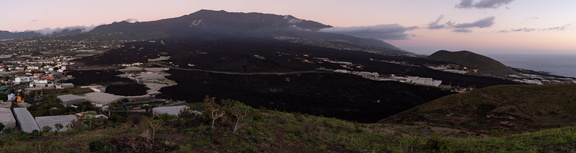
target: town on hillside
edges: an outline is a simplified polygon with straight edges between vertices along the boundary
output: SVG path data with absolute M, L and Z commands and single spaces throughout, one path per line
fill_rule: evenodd
M 151 114 L 157 116 L 162 114 L 177 115 L 183 110 L 188 110 L 183 101 L 173 101 L 169 99 L 159 99 L 154 96 L 160 93 L 160 88 L 168 86 L 175 85 L 175 82 L 165 78 L 168 74 L 164 72 L 166 68 L 144 68 L 131 66 L 117 71 L 124 73 L 118 76 L 130 79 L 147 87 L 146 94 L 135 96 L 123 96 L 106 93 L 106 85 L 95 84 L 81 85 L 67 82 L 75 77 L 66 73 L 70 66 L 76 64 L 73 60 L 101 53 L 105 50 L 121 47 L 122 43 L 136 40 L 104 41 L 90 41 L 84 40 L 80 41 L 62 40 L 44 37 L 39 39 L 21 40 L 0 40 L 0 48 L 3 53 L 0 57 L 0 123 L 4 125 L 4 130 L 21 130 L 28 133 L 33 133 L 55 131 L 67 131 L 81 125 L 94 125 L 99 122 L 104 122 L 111 117 L 112 112 L 141 113 Z

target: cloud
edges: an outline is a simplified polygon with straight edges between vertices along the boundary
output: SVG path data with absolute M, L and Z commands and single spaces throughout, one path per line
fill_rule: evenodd
M 427 28 L 432 30 L 439 29 L 454 29 L 453 32 L 464 33 L 468 33 L 473 31 L 468 29 L 471 28 L 485 28 L 493 26 L 496 23 L 494 22 L 495 18 L 494 16 L 485 18 L 484 19 L 480 19 L 474 22 L 468 23 L 463 23 L 457 24 L 452 21 L 448 21 L 442 24 L 439 23 L 444 19 L 444 15 L 440 15 L 434 22 L 429 23 Z
M 481 0 L 477 2 L 476 2 L 473 0 L 461 0 L 461 2 L 454 7 L 459 8 L 476 8 L 480 9 L 493 8 L 498 8 L 502 6 L 507 5 L 513 1 L 515 0 Z
M 134 23 L 139 22 L 137 19 L 133 18 L 129 18 L 122 21 L 124 21 L 130 23 Z
M 434 22 L 433 22 L 429 24 L 428 25 L 428 29 L 442 29 L 446 27 L 446 25 L 444 24 L 438 24 L 440 21 L 444 19 L 444 15 L 439 16 Z
M 566 25 L 554 27 L 552 27 L 544 29 L 544 31 L 566 31 L 570 26 L 571 28 L 572 24 L 568 24 Z
M 48 35 L 52 34 L 57 33 L 68 30 L 72 31 L 75 30 L 81 30 L 81 32 L 88 32 L 95 28 L 97 26 L 91 25 L 93 26 L 72 26 L 61 28 L 60 27 L 54 28 L 45 28 L 33 31 L 39 33 L 43 35 Z
M 481 28 L 492 27 L 490 26 L 494 25 L 494 21 L 495 17 L 493 16 L 491 17 L 489 17 L 482 19 L 476 21 L 471 23 L 467 23 L 457 24 L 452 27 L 456 28 L 475 28 L 473 27 Z
M 461 0 L 460 4 L 458 4 L 454 7 L 459 8 L 469 8 L 473 7 L 474 3 L 473 5 L 473 0 Z
M 467 29 L 455 29 L 453 30 L 452 31 L 452 32 L 463 33 L 470 33 L 474 31 Z
M 528 32 L 535 31 L 538 29 L 532 28 L 520 28 L 516 29 L 512 29 L 511 31 L 516 32 Z
M 325 32 L 341 34 L 353 36 L 361 38 L 368 38 L 386 40 L 400 40 L 409 39 L 409 37 L 414 37 L 414 35 L 410 35 L 404 32 L 411 30 L 417 29 L 419 27 L 406 27 L 396 24 L 384 24 L 380 25 L 370 26 L 348 27 L 337 27 L 321 29 L 320 32 Z
M 574 24 L 565 24 L 567 25 L 559 26 L 544 28 L 529 28 L 523 27 L 525 28 L 519 28 L 507 30 L 503 30 L 499 31 L 500 33 L 517 32 L 526 32 L 543 31 L 565 31 L 570 29 L 573 25 Z

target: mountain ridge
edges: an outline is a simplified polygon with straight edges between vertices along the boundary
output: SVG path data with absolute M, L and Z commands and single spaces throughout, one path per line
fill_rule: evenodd
M 93 34 L 114 33 L 124 33 L 124 35 L 140 35 L 147 39 L 157 39 L 169 37 L 210 37 L 215 35 L 219 36 L 234 37 L 260 37 L 280 40 L 298 43 L 318 41 L 310 44 L 314 45 L 325 44 L 320 47 L 347 48 L 366 48 L 370 48 L 371 52 L 375 53 L 401 55 L 412 55 L 412 53 L 403 51 L 392 45 L 381 40 L 360 38 L 346 35 L 331 33 L 319 32 L 320 29 L 332 27 L 318 22 L 296 18 L 290 15 L 280 15 L 260 13 L 246 13 L 205 10 L 201 10 L 196 12 L 178 17 L 152 21 L 131 23 L 127 22 L 118 22 L 107 25 L 98 26 L 93 30 L 89 32 Z
M 195 37 L 260 37 L 270 39 L 275 39 L 295 43 L 338 49 L 346 48 L 348 50 L 361 51 L 387 55 L 406 56 L 414 56 L 415 54 L 402 50 L 392 45 L 381 40 L 361 38 L 345 35 L 332 33 L 320 32 L 320 29 L 332 27 L 315 21 L 300 19 L 290 15 L 280 15 L 250 12 L 252 13 L 233 12 L 206 10 L 200 10 L 196 12 L 178 17 L 169 18 L 152 21 L 138 22 L 134 22 L 122 21 L 98 26 L 90 31 L 86 32 L 79 30 L 68 30 L 46 36 L 63 35 L 67 37 L 57 39 L 76 39 L 115 40 L 134 40 L 138 41 L 162 39 L 172 37 L 188 38 Z M 12 39 L 16 38 L 20 39 L 44 36 L 36 32 L 29 32 L 30 36 L 22 33 L 0 32 L 0 39 Z

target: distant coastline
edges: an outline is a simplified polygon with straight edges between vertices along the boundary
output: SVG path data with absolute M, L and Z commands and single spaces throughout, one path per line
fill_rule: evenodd
M 570 77 L 576 77 L 576 54 L 488 54 L 484 55 L 499 61 L 508 66 L 516 68 L 530 69 L 531 70 L 547 72 L 553 75 L 556 75 Z

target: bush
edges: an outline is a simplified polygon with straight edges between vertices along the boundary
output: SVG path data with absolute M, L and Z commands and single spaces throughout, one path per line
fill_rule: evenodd
M 46 126 L 42 127 L 42 132 L 47 133 L 51 131 L 52 129 L 53 128 L 49 126 Z
M 447 151 L 449 147 L 449 141 L 443 139 L 437 136 L 435 136 L 427 140 L 426 144 L 426 148 L 429 149 L 436 151 L 443 152 Z
M 90 152 L 108 153 L 113 152 L 113 148 L 111 144 L 107 141 L 103 140 L 96 140 L 89 143 L 89 145 Z
M 198 111 L 190 109 L 191 108 L 185 108 L 180 111 L 178 116 L 181 118 L 189 119 L 197 117 L 202 115 L 202 113 Z

